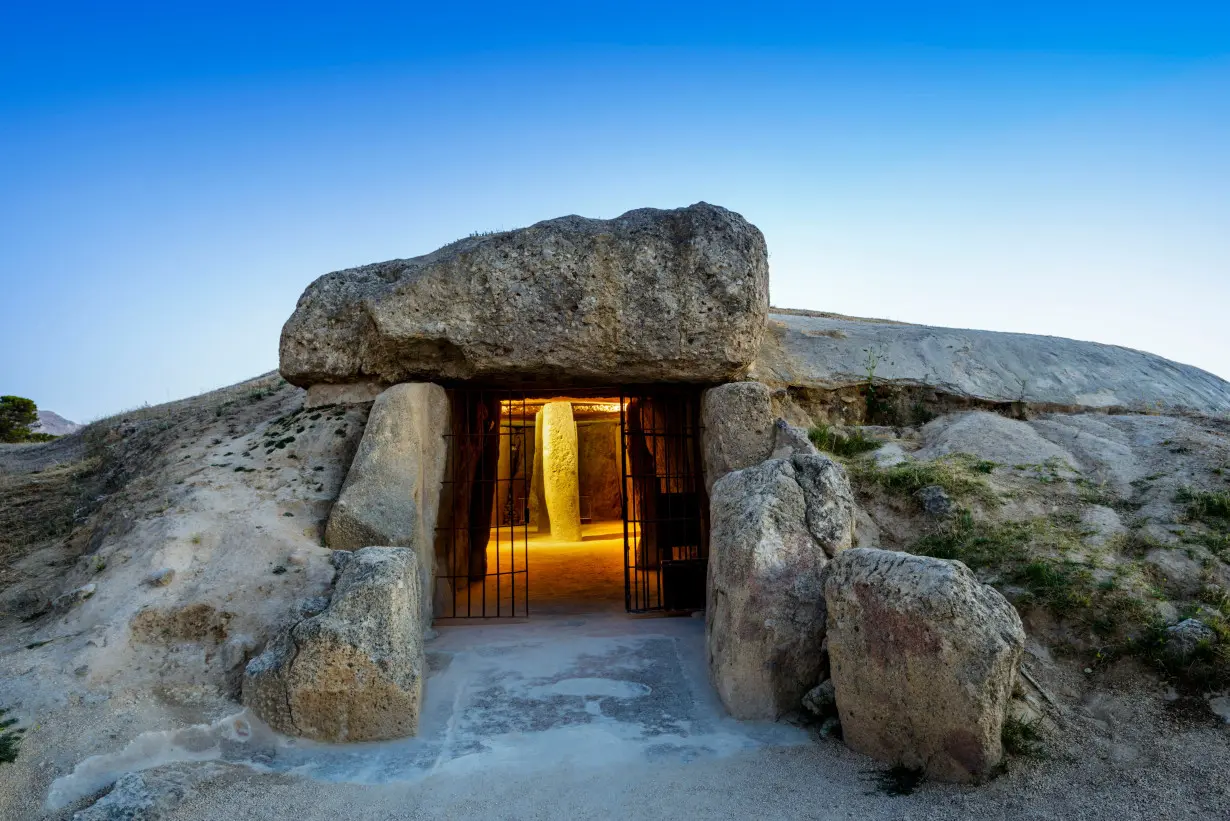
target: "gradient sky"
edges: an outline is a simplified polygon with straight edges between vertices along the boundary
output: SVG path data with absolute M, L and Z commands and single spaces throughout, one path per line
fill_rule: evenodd
M 130 3 L 6 2 L 0 9 L 0 388 L 79 421 L 228 384 L 276 368 L 278 333 L 304 287 L 322 272 L 426 252 L 473 231 L 514 228 L 566 213 L 608 218 L 640 206 L 675 207 L 705 200 L 739 211 L 763 230 L 770 246 L 773 304 L 943 325 L 1062 335 L 1144 349 L 1230 377 L 1230 3 L 1218 2 L 660 3 L 386 4 Z

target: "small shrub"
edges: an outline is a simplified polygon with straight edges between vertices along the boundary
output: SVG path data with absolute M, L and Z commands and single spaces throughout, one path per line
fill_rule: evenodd
M 11 763 L 15 761 L 18 755 L 21 739 L 24 729 L 16 727 L 17 719 L 6 717 L 8 711 L 4 708 L 0 708 L 0 763 Z
M 852 458 L 861 454 L 875 450 L 881 447 L 881 443 L 871 439 L 866 438 L 862 431 L 856 430 L 848 434 L 839 434 L 827 425 L 820 425 L 809 429 L 809 439 L 818 449 L 843 458 Z
M 1043 755 L 1042 736 L 1037 727 L 1037 722 L 1027 722 L 1017 718 L 1009 717 L 1004 722 L 1001 733 L 1001 738 L 1004 749 L 1008 754 L 1015 756 L 1037 758 Z

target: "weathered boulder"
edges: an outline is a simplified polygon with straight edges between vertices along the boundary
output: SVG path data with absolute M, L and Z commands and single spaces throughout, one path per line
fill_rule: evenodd
M 1167 627 L 1165 631 L 1163 648 L 1166 653 L 1176 660 L 1183 661 L 1189 660 L 1201 646 L 1216 643 L 1217 635 L 1213 629 L 1198 619 L 1188 618 L 1174 625 Z
M 768 387 L 758 382 L 746 381 L 729 383 L 706 390 L 701 399 L 701 421 L 704 431 L 702 456 L 706 490 L 711 493 L 713 485 L 719 478 L 731 472 L 758 464 L 769 457 L 774 439 L 773 414 L 771 403 L 771 392 Z
M 244 674 L 243 703 L 271 727 L 282 733 L 331 742 L 380 740 L 414 735 L 417 731 L 425 676 L 421 595 L 421 570 L 414 549 L 381 546 L 361 549 L 344 565 L 328 608 L 318 615 L 299 621 L 272 641 L 264 653 L 249 662 Z
M 987 775 L 1002 757 L 1001 731 L 1026 637 L 1015 609 L 995 589 L 980 583 L 962 563 L 875 549 L 858 548 L 841 553 L 826 569 L 824 582 L 829 660 L 844 739 L 855 750 L 895 764 L 922 769 L 936 780 L 970 781 Z
M 822 676 L 825 623 L 821 572 L 831 557 L 852 545 L 854 506 L 848 480 L 842 467 L 824 455 L 812 452 L 771 460 L 727 474 L 715 483 L 711 503 L 711 545 L 708 571 L 707 650 L 710 676 L 727 711 L 740 719 L 774 719 L 799 708 L 802 697 Z
M 374 545 L 412 547 L 421 559 L 425 585 L 433 578 L 434 539 L 442 480 L 447 458 L 446 436 L 449 428 L 450 411 L 448 398 L 442 387 L 427 382 L 392 386 L 375 400 L 361 441 L 338 499 L 331 510 L 325 533 L 325 544 L 336 550 L 352 550 Z M 431 604 L 430 588 L 425 588 L 421 600 L 426 608 Z
M 294 384 L 493 378 L 515 380 L 543 377 L 561 383 L 726 382 L 744 373 L 759 349 L 768 308 L 767 251 L 762 233 L 739 215 L 719 207 L 701 203 L 677 210 L 637 209 L 609 221 L 567 216 L 517 230 L 459 240 L 430 254 L 326 274 L 308 287 L 282 332 L 280 370 Z

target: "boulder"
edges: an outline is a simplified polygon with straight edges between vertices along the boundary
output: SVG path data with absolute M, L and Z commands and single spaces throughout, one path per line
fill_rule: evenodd
M 332 507 L 325 532 L 325 544 L 336 550 L 353 550 L 374 545 L 412 547 L 423 561 L 424 585 L 432 583 L 435 529 L 447 453 L 446 435 L 449 431 L 450 410 L 448 397 L 442 387 L 428 383 L 393 385 L 375 400 L 361 441 L 336 503 Z M 430 588 L 423 588 L 422 604 L 429 609 L 432 600 Z
M 341 571 L 330 604 L 322 614 L 301 620 L 277 636 L 263 653 L 246 666 L 243 685 L 243 703 L 272 728 L 282 733 L 330 742 L 383 740 L 413 735 L 417 732 L 425 676 L 421 569 L 414 549 L 380 546 L 357 550 Z
M 937 780 L 968 782 L 986 776 L 1002 759 L 1001 732 L 1026 637 L 1015 609 L 995 589 L 980 583 L 962 563 L 875 549 L 858 548 L 841 553 L 827 568 L 824 581 L 829 661 L 844 739 L 851 748 L 890 763 L 921 769 Z
M 459 240 L 430 254 L 331 273 L 317 279 L 305 291 L 281 336 L 280 369 L 287 381 L 306 387 L 321 383 L 432 381 L 456 379 L 549 380 L 557 383 L 725 382 L 739 377 L 751 363 L 761 344 L 768 307 L 768 255 L 762 233 L 739 215 L 719 207 L 701 203 L 677 210 L 637 209 L 609 221 L 567 216 L 521 229 Z
M 703 468 L 707 493 L 712 493 L 713 484 L 721 477 L 731 472 L 758 464 L 769 457 L 773 444 L 774 434 L 771 392 L 768 387 L 758 382 L 730 382 L 704 391 L 701 402 L 701 421 L 704 432 L 702 447 Z
M 1187 661 L 1194 655 L 1201 646 L 1216 643 L 1217 635 L 1213 629 L 1198 619 L 1189 618 L 1166 628 L 1164 638 L 1164 651 L 1173 658 L 1180 661 Z
M 825 628 L 821 573 L 829 558 L 850 547 L 853 537 L 854 506 L 848 480 L 842 467 L 824 455 L 812 452 L 771 460 L 727 474 L 715 483 L 712 497 L 706 633 L 709 674 L 729 714 L 741 719 L 774 719 L 799 709 L 803 695 L 819 680 L 823 671 L 822 646 Z
M 105 795 L 88 807 L 73 814 L 72 821 L 159 821 L 170 816 L 183 800 L 193 792 L 190 783 L 192 779 L 186 776 L 179 768 L 167 767 L 159 771 L 131 772 L 122 775 Z

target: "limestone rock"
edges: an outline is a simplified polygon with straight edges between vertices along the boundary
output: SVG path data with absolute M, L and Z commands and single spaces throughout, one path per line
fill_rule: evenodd
M 836 711 L 836 704 L 835 689 L 831 679 L 827 679 L 806 694 L 803 699 L 803 707 L 814 716 L 821 719 L 825 719 Z
M 1176 658 L 1182 660 L 1190 658 L 1195 652 L 1201 643 L 1211 643 L 1217 641 L 1217 635 L 1213 629 L 1197 619 L 1189 618 L 1167 628 L 1165 632 L 1164 648 L 1167 653 Z
M 373 404 L 362 439 L 338 499 L 331 511 L 325 533 L 325 544 L 336 550 L 351 550 L 374 545 L 413 547 L 423 561 L 424 583 L 429 585 L 434 574 L 434 539 L 441 487 L 447 456 L 445 436 L 449 429 L 450 411 L 448 397 L 440 386 L 424 383 L 396 385 L 382 393 Z M 429 609 L 431 601 L 430 588 L 425 588 L 420 601 Z
M 711 494 L 714 482 L 728 473 L 758 464 L 770 456 L 774 438 L 773 415 L 770 390 L 763 384 L 756 382 L 733 382 L 706 390 L 701 399 L 701 421 L 705 434 L 703 438 L 703 461 L 706 490 Z
M 824 581 L 830 668 L 845 742 L 853 749 L 890 763 L 923 769 L 936 780 L 970 781 L 987 775 L 1002 757 L 1001 733 L 1025 639 L 1019 615 L 995 589 L 980 583 L 962 563 L 881 550 L 858 548 L 841 553 L 828 567 Z
M 279 367 L 286 380 L 302 386 L 375 380 L 390 383 L 416 380 L 548 378 L 558 383 L 719 382 L 737 378 L 749 367 L 761 344 L 768 307 L 768 255 L 762 233 L 736 213 L 700 202 L 677 210 L 638 209 L 611 220 L 563 217 L 513 231 L 460 240 L 424 256 L 375 264 L 325 275 L 308 287 L 282 332 Z
M 948 517 L 953 511 L 954 507 L 951 497 L 940 485 L 929 485 L 918 490 L 914 495 L 925 513 L 929 516 L 940 518 Z
M 1086 408 L 1187 409 L 1210 414 L 1230 412 L 1230 383 L 1206 371 L 1129 348 L 1039 335 L 945 328 L 775 308 L 769 315 L 763 342 L 749 375 L 771 386 L 828 389 L 865 384 L 868 351 L 880 354 L 875 381 L 889 385 L 922 386 L 947 394 L 1007 402 L 1015 401 Z
M 73 821 L 157 821 L 167 817 L 192 791 L 187 779 L 179 772 L 167 768 L 159 772 L 129 772 L 120 777 L 109 792 L 89 807 L 72 815 Z
M 823 673 L 822 645 L 825 627 L 821 572 L 831 556 L 849 547 L 853 539 L 854 508 L 845 470 L 824 455 L 813 453 L 764 462 L 729 474 L 715 482 L 711 503 L 712 532 L 709 565 L 706 630 L 709 673 L 724 705 L 734 717 L 744 719 L 774 719 L 799 708 L 802 697 Z
M 273 728 L 282 733 L 331 742 L 380 740 L 414 735 L 417 731 L 425 675 L 421 568 L 414 550 L 382 546 L 359 549 L 343 569 L 329 606 L 322 614 L 302 620 L 276 637 L 265 652 L 247 664 L 243 686 L 243 703 Z
M 800 427 L 792 425 L 780 418 L 774 422 L 772 452 L 769 458 L 776 459 L 785 459 L 797 454 L 815 454 L 819 451 L 811 441 L 806 430 Z

